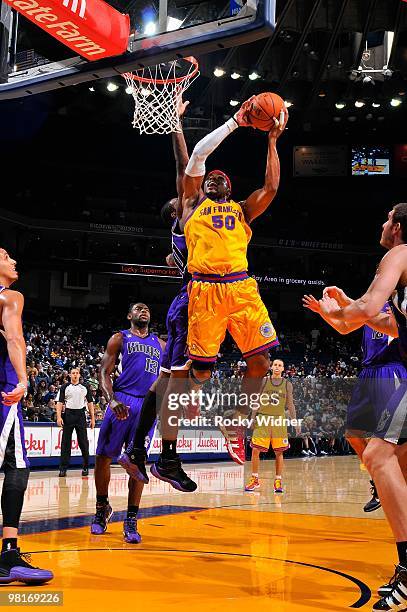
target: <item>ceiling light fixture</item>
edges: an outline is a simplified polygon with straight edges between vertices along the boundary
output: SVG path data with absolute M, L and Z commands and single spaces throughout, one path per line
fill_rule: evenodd
M 251 71 L 248 76 L 249 76 L 249 79 L 253 81 L 259 79 L 260 79 L 260 75 L 258 71 L 255 69 Z
M 222 67 L 218 66 L 214 69 L 213 73 L 215 77 L 219 78 L 225 75 L 225 71 Z

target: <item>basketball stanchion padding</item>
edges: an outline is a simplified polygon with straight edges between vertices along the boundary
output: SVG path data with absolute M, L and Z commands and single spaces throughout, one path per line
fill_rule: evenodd
M 127 50 L 130 28 L 129 16 L 119 12 L 102 0 L 5 0 L 6 3 L 18 12 L 75 52 L 88 60 L 97 60 L 108 57 L 120 55 Z
M 181 131 L 181 124 L 178 112 L 178 105 L 185 91 L 199 75 L 199 66 L 197 60 L 191 56 L 155 66 L 141 69 L 132 73 L 126 73 L 122 75 L 133 95 L 135 106 L 132 125 L 139 130 L 140 134 L 167 134 Z

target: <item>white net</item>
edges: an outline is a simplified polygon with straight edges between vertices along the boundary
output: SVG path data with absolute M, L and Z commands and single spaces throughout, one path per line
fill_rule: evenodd
M 126 80 L 128 91 L 134 97 L 135 107 L 132 125 L 139 130 L 140 134 L 167 134 L 181 131 L 181 126 L 178 107 L 184 93 L 195 79 L 199 76 L 198 65 L 194 58 L 189 58 L 194 61 L 185 59 L 143 68 L 135 73 L 126 73 L 122 75 Z

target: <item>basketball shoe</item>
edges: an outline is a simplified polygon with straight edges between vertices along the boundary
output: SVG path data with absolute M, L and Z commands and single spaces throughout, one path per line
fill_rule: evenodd
M 376 487 L 373 480 L 370 480 L 371 485 L 371 489 L 372 499 L 367 502 L 364 507 L 364 512 L 371 512 L 376 510 L 380 508 L 381 507 L 381 503 L 377 493 Z
M 147 454 L 145 449 L 136 448 L 131 445 L 129 445 L 124 453 L 121 454 L 118 459 L 118 463 L 122 466 L 130 477 L 136 480 L 138 480 L 146 484 L 149 484 L 149 478 L 146 471 L 146 466 Z
M 29 563 L 32 555 L 21 553 L 19 548 L 3 551 L 0 556 L 0 584 L 8 584 L 12 582 L 21 582 L 27 584 L 43 584 L 48 582 L 54 578 L 53 573 L 48 570 L 43 570 L 33 566 Z
M 378 591 L 377 591 L 381 598 L 387 595 L 391 592 L 397 575 L 397 565 L 395 571 L 395 572 L 389 582 L 379 587 Z
M 182 468 L 182 464 L 179 455 L 175 454 L 168 457 L 160 456 L 157 462 L 156 462 L 151 466 L 150 471 L 155 477 L 165 482 L 168 482 L 174 488 L 183 492 L 194 492 L 197 488 L 197 484 L 191 479 L 189 477 Z
M 107 525 L 111 518 L 113 513 L 112 507 L 108 503 L 96 504 L 96 513 L 92 522 L 91 527 L 91 535 L 101 535 L 107 531 Z
M 123 533 L 125 542 L 132 544 L 136 544 L 141 542 L 141 536 L 137 529 L 137 519 L 134 517 L 129 517 L 124 520 L 123 527 Z
M 260 488 L 260 485 L 258 477 L 252 475 L 248 483 L 245 487 L 245 491 L 246 491 L 250 492 Z
M 284 492 L 281 478 L 275 478 L 274 483 L 274 493 L 278 493 L 279 494 Z
M 231 459 L 235 462 L 240 465 L 244 465 L 245 461 L 245 427 L 229 427 L 222 425 L 219 428 L 224 436 L 226 443 L 228 453 Z
M 396 568 L 395 574 L 392 580 L 392 590 L 373 605 L 373 610 L 395 611 L 402 612 L 406 612 L 407 608 L 407 568 L 399 564 Z

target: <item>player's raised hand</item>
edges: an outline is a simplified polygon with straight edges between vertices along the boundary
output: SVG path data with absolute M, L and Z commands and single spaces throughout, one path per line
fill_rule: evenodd
M 330 286 L 323 289 L 323 297 L 328 297 L 332 298 L 336 300 L 340 307 L 344 307 L 352 303 L 352 299 L 348 297 L 342 289 L 335 286 Z
M 321 314 L 328 316 L 328 317 L 334 315 L 339 312 L 341 308 L 336 300 L 336 299 L 327 296 L 319 300 L 320 310 Z
M 240 109 L 235 113 L 234 118 L 240 127 L 253 127 L 250 122 L 248 116 L 251 106 L 252 101 L 255 96 L 253 95 L 241 105 Z
M 289 115 L 288 110 L 284 104 L 283 110 L 282 108 L 279 119 L 274 118 L 275 126 L 270 129 L 269 133 L 269 137 L 277 139 L 281 136 L 284 131 L 288 121 Z
M 179 117 L 182 117 L 186 111 L 187 108 L 190 103 L 188 100 L 184 101 L 183 102 L 182 95 L 178 95 L 180 96 L 177 96 L 177 112 Z
M 310 295 L 304 295 L 302 299 L 303 305 L 306 308 L 310 310 L 319 314 L 321 313 L 321 308 L 319 302 L 314 296 Z

